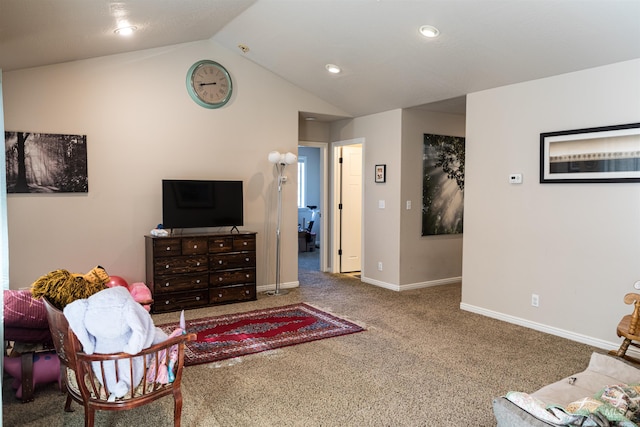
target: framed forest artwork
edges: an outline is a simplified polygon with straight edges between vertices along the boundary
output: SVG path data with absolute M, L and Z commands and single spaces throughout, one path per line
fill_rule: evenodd
M 461 137 L 430 134 L 424 134 L 423 175 L 422 236 L 450 234 L 458 234 L 463 232 L 463 204 L 465 160 L 465 138 Z
M 6 171 L 7 193 L 88 193 L 87 156 L 87 146 L 86 135 L 78 135 L 6 131 L 5 136 Z

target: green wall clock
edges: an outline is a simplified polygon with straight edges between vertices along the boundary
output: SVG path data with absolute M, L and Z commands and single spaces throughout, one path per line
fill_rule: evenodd
M 213 109 L 222 107 L 230 100 L 232 93 L 232 81 L 230 75 L 224 66 L 212 60 L 200 60 L 191 66 L 187 74 L 186 81 L 187 90 L 192 99 L 199 105 L 203 107 Z

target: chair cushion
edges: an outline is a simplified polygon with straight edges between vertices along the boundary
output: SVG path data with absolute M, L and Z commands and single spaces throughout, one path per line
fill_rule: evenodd
M 621 359 L 594 352 L 591 357 L 590 362 L 586 370 L 544 387 L 531 394 L 549 405 L 558 405 L 563 407 L 587 396 L 592 396 L 607 385 L 622 384 L 640 384 L 640 370 Z

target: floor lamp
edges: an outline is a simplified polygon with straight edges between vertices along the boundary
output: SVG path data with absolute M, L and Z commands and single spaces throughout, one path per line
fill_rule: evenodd
M 290 152 L 282 154 L 277 151 L 273 151 L 268 154 L 268 159 L 276 167 L 278 174 L 278 195 L 277 216 L 276 239 L 276 286 L 275 291 L 267 291 L 266 294 L 271 296 L 286 295 L 289 291 L 280 289 L 280 267 L 281 245 L 281 234 L 282 202 L 282 186 L 284 179 L 284 170 L 287 165 L 295 163 L 297 160 L 297 156 Z

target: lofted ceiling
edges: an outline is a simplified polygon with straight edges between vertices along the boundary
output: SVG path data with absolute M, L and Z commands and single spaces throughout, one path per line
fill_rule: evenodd
M 640 0 L 246 0 L 124 0 L 117 2 L 98 0 L 0 0 L 0 68 L 9 71 L 193 41 L 211 39 L 354 116 L 360 116 L 400 108 L 414 107 L 464 114 L 465 94 L 491 88 L 640 58 Z M 124 38 L 115 35 L 114 30 L 121 19 L 139 28 L 133 36 Z M 440 29 L 439 38 L 427 39 L 418 34 L 418 28 L 426 23 Z M 329 75 L 324 68 L 327 63 L 337 64 L 344 70 L 340 75 Z

